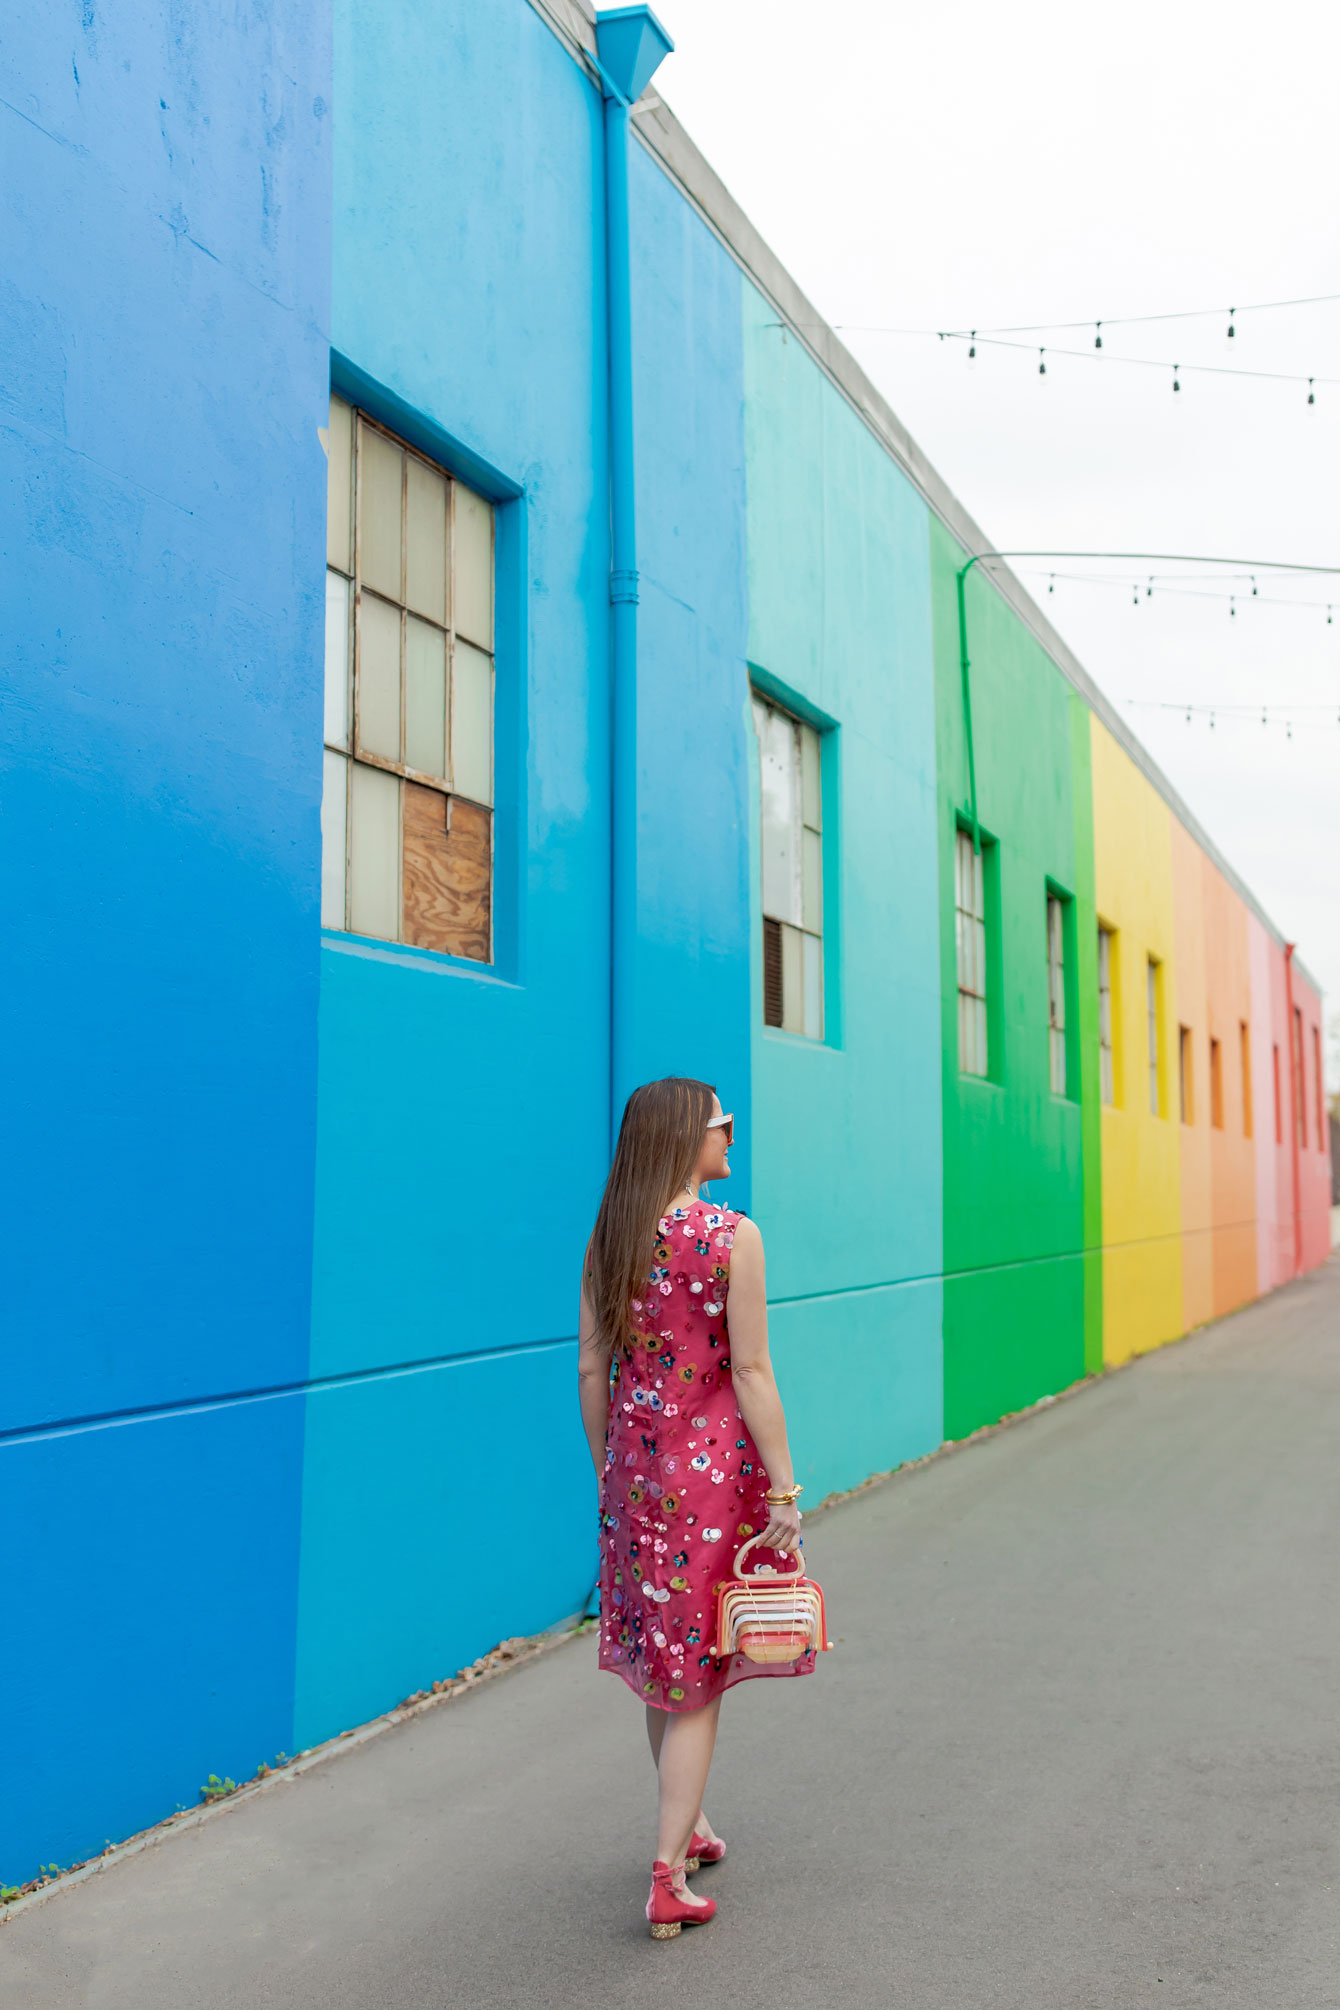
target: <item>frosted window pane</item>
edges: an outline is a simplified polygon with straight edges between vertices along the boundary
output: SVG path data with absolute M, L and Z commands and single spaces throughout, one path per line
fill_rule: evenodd
M 459 639 L 453 651 L 451 687 L 451 785 L 454 792 L 484 805 L 493 803 L 492 770 L 493 668 L 491 658 Z
M 350 815 L 349 926 L 356 933 L 394 940 L 399 934 L 399 809 L 401 782 L 393 774 L 355 762 L 351 771 Z
M 802 831 L 802 918 L 805 928 L 817 934 L 822 931 L 822 837 L 817 831 L 807 828 Z
M 494 514 L 492 506 L 458 481 L 454 485 L 454 601 L 452 615 L 455 631 L 490 651 L 493 646 L 493 548 Z
M 393 599 L 401 598 L 401 491 L 403 452 L 369 427 L 360 427 L 360 580 Z
M 447 485 L 444 477 L 410 455 L 407 462 L 406 533 L 406 605 L 438 623 L 446 621 L 446 525 Z
M 772 918 L 797 924 L 801 919 L 800 860 L 799 852 L 800 786 L 797 734 L 793 720 L 769 708 L 764 714 L 760 734 L 761 833 L 762 856 L 763 912 Z
M 323 789 L 321 812 L 322 858 L 321 925 L 338 931 L 345 928 L 346 805 L 348 763 L 343 755 L 327 750 L 324 754 Z
M 324 738 L 327 744 L 347 749 L 349 724 L 349 620 L 350 582 L 340 574 L 328 570 L 326 577 L 325 675 L 324 700 Z
M 804 1032 L 804 979 L 802 937 L 798 929 L 784 925 L 781 929 L 783 997 L 783 1029 L 798 1034 Z
M 358 748 L 394 761 L 400 760 L 400 612 L 386 603 L 367 593 L 360 596 L 359 615 L 358 705 Z
M 805 825 L 816 831 L 822 830 L 821 797 L 821 764 L 819 735 L 813 728 L 802 725 L 800 729 L 802 780 L 802 818 Z
M 445 633 L 410 616 L 406 620 L 405 649 L 405 761 L 408 766 L 426 774 L 446 779 L 446 668 Z
M 804 1008 L 804 1031 L 810 1038 L 823 1039 L 822 941 L 818 936 L 806 933 L 802 938 Z
M 328 449 L 328 563 L 347 574 L 352 573 L 351 529 L 352 525 L 352 411 L 343 400 L 331 398 Z

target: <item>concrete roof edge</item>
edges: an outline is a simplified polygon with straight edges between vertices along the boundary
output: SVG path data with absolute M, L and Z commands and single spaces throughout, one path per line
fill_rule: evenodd
M 653 86 L 633 108 L 633 131 L 833 384 L 901 468 L 965 553 L 987 551 L 992 545 L 912 439 L 883 396 L 800 289 Z M 1188 808 L 1161 769 L 1095 683 L 1007 565 L 1000 563 L 985 574 L 1060 670 L 1097 715 L 1266 930 L 1281 946 L 1287 939 Z M 591 0 L 527 0 L 596 84 L 595 72 L 583 58 L 595 53 L 595 10 Z M 1297 958 L 1300 973 L 1320 997 L 1321 987 Z
M 990 551 L 993 545 L 932 466 L 880 392 L 789 274 L 666 104 L 651 87 L 634 109 L 633 129 L 825 374 L 905 473 L 965 553 Z M 1060 670 L 1167 803 L 1170 809 L 1268 932 L 1282 946 L 1287 938 L 1190 810 L 1161 769 L 1007 565 L 1001 561 L 985 574 Z M 1320 987 L 1297 958 L 1294 965 L 1320 995 Z

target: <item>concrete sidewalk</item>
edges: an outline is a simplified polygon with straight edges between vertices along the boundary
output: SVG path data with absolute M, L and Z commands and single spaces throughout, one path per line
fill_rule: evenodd
M 1340 1261 L 1318 1274 L 988 1441 L 879 1488 L 813 1524 L 808 1547 L 841 1643 L 810 1682 L 755 1684 L 728 1697 L 709 1809 L 732 1846 L 729 1861 L 698 1881 L 722 1903 L 713 1927 L 653 1944 L 641 1918 L 652 1838 L 653 1780 L 635 1702 L 596 1666 L 588 1637 L 61 1893 L 0 1929 L 0 1998 L 19 2010 L 501 2010 L 519 2005 L 878 2010 L 1183 2010 L 1333 2010 L 1340 1996 Z

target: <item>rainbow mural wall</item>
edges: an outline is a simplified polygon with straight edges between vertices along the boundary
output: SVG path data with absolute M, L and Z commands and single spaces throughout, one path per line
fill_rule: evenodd
M 11 34 L 9 195 L 19 246 L 0 297 L 5 546 L 26 586 L 5 653 L 0 818 L 11 895 L 5 1050 L 18 1062 L 8 1108 L 0 1506 L 7 1535 L 0 1702 L 11 1740 L 0 1794 L 0 1885 L 73 1861 L 192 1802 L 210 1773 L 241 1779 L 448 1676 L 505 1637 L 561 1623 L 584 1606 L 594 1573 L 590 1468 L 576 1423 L 575 1281 L 623 1095 L 639 1078 L 703 1075 L 737 1118 L 731 1200 L 766 1237 L 774 1351 L 809 1502 L 960 1438 L 1286 1283 L 1328 1255 L 1329 1162 L 1320 1075 L 1321 1000 L 1298 958 L 1004 565 L 969 576 L 975 804 L 960 669 L 958 573 L 990 545 L 653 91 L 631 111 L 627 244 L 637 526 L 636 660 L 613 652 L 606 150 L 597 35 L 638 35 L 637 8 L 599 29 L 584 0 L 272 0 L 254 34 L 203 16 L 185 44 L 165 0 L 107 27 L 30 10 Z M 349 719 L 379 628 L 403 642 L 422 746 L 397 766 L 397 639 L 377 771 L 366 763 L 348 802 L 390 805 L 371 865 L 329 780 L 360 760 Z M 472 665 L 474 782 L 447 783 L 447 649 Z

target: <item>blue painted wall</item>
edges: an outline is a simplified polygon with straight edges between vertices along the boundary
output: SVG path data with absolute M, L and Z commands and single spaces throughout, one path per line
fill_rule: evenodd
M 818 1043 L 762 1026 L 760 869 L 753 870 L 755 1210 L 766 1240 L 773 1348 L 792 1424 L 793 1453 L 812 1500 L 935 1447 L 942 1434 L 939 922 L 936 837 L 936 752 L 927 507 L 754 287 L 744 282 L 750 659 L 756 680 L 783 702 L 829 729 L 824 740 L 826 1041 Z M 851 1391 L 859 1391 L 860 1426 L 852 1418 Z
M 323 952 L 312 1376 L 342 1378 L 308 1403 L 296 1735 L 304 1745 L 369 1716 L 518 1631 L 557 1620 L 584 1603 L 594 1574 L 592 1488 L 572 1394 L 577 1272 L 607 1164 L 609 1113 L 609 705 L 602 110 L 594 85 L 528 6 L 489 0 L 453 27 L 428 0 L 369 9 L 338 0 L 335 35 L 334 341 L 337 379 L 376 412 L 504 500 L 499 509 L 499 836 L 513 818 L 524 833 L 519 874 L 499 879 L 500 960 L 486 973 L 437 956 L 327 936 Z M 641 558 L 637 1074 L 706 1073 L 747 1117 L 749 1062 L 747 764 L 738 723 L 746 689 L 739 272 L 638 147 L 632 181 Z M 541 1473 L 551 1537 L 523 1594 L 507 1599 L 480 1559 L 502 1552 Z M 440 1589 L 448 1559 L 469 1565 L 450 1599 Z M 441 190 L 470 191 L 444 213 Z
M 232 1402 L 237 1392 L 300 1383 L 307 1373 L 315 1116 L 323 465 L 317 434 L 327 371 L 328 49 L 321 13 L 281 0 L 227 13 L 65 5 L 13 14 L 4 37 L 5 224 L 0 286 L 0 527 L 11 615 L 0 671 L 0 829 L 9 966 L 0 997 L 7 1059 L 0 1514 L 8 1539 L 4 1625 L 5 1877 L 84 1852 L 194 1798 L 208 1770 L 245 1769 L 290 1741 L 301 1418 L 296 1401 Z M 32 1435 L 33 1428 L 112 1414 L 126 1420 Z

